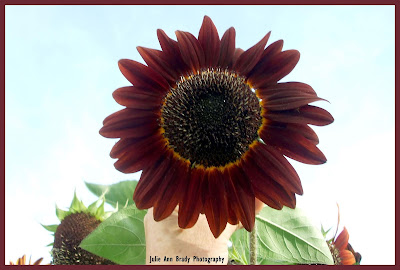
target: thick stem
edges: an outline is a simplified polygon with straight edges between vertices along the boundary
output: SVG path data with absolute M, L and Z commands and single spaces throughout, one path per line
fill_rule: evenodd
M 253 230 L 250 233 L 250 248 L 249 246 L 250 252 L 250 265 L 257 265 L 257 227 L 255 223 Z

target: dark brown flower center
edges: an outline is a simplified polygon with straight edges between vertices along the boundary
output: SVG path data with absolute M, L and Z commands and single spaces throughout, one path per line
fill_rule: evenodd
M 230 71 L 217 69 L 209 69 L 182 79 L 166 97 L 162 110 L 162 126 L 165 131 L 164 136 L 168 139 L 169 145 L 175 152 L 195 165 L 202 165 L 207 167 L 216 166 L 223 166 L 239 159 L 247 151 L 250 144 L 259 137 L 257 133 L 262 121 L 260 104 L 258 98 L 243 78 Z

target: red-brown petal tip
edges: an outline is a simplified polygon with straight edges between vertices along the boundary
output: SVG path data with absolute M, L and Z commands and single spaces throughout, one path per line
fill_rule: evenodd
M 204 64 L 205 61 L 204 52 L 198 40 L 191 33 L 177 30 L 175 32 L 178 42 L 179 49 L 181 53 L 182 58 L 187 65 L 191 68 L 194 73 L 197 73 Z
M 198 40 L 202 47 L 204 52 L 205 61 L 205 65 L 212 67 L 216 66 L 219 59 L 220 49 L 220 41 L 217 29 L 211 19 L 207 16 L 205 16 L 201 27 L 198 36 Z
M 233 58 L 235 51 L 235 35 L 236 35 L 234 27 L 230 27 L 224 34 L 221 39 L 220 53 L 219 58 L 218 65 L 222 68 L 226 68 L 231 66 L 232 64 Z
M 146 87 L 150 89 L 159 93 L 166 93 L 169 89 L 169 85 L 165 79 L 158 73 L 152 69 L 147 66 L 135 61 L 128 59 L 122 59 L 118 61 L 118 65 L 122 74 L 124 75 L 126 79 L 134 85 L 140 87 Z
M 241 75 L 246 76 L 254 67 L 257 64 L 261 57 L 263 53 L 264 49 L 265 46 L 268 41 L 271 32 L 268 32 L 259 42 L 250 48 L 242 54 L 240 56 L 235 63 L 233 67 L 233 69 L 240 73 Z

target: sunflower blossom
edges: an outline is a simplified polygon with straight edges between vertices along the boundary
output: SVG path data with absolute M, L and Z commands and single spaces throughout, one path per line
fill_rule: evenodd
M 104 197 L 100 198 L 96 201 L 87 207 L 78 198 L 74 192 L 74 197 L 68 210 L 66 211 L 59 209 L 56 205 L 56 214 L 60 222 L 59 224 L 49 225 L 42 225 L 44 228 L 53 233 L 54 237 L 54 242 L 50 244 L 54 247 L 51 249 L 52 260 L 51 264 L 56 265 L 99 265 L 97 264 L 111 265 L 116 264 L 111 261 L 96 255 L 85 250 L 80 247 L 81 242 L 93 231 L 97 228 L 102 221 L 112 214 L 112 212 L 104 212 Z
M 361 258 L 361 254 L 357 252 L 355 252 L 351 245 L 348 243 L 349 239 L 349 234 L 345 226 L 343 230 L 340 234 L 339 234 L 337 238 L 330 242 L 328 245 L 331 251 L 332 256 L 334 260 L 335 265 L 349 265 L 360 264 Z
M 266 47 L 270 32 L 252 47 L 245 51 L 235 46 L 235 30 L 232 26 L 220 37 L 211 19 L 205 16 L 197 38 L 189 32 L 176 31 L 177 42 L 168 37 L 163 30 L 156 30 L 161 50 L 137 47 L 147 66 L 133 60 L 123 59 L 118 62 L 122 73 L 133 86 L 119 88 L 113 94 L 114 100 L 127 108 L 112 114 L 105 119 L 99 134 L 109 138 L 120 138 L 111 151 L 111 157 L 116 158 L 115 167 L 121 172 L 132 173 L 142 170 L 142 174 L 133 196 L 136 206 L 141 209 L 154 208 L 154 219 L 158 221 L 168 217 L 179 204 L 178 224 L 182 228 L 191 228 L 196 222 L 200 213 L 204 213 L 214 236 L 218 237 L 227 225 L 241 222 L 246 230 L 252 230 L 255 220 L 255 197 L 276 210 L 286 206 L 294 208 L 296 204 L 295 194 L 303 194 L 299 176 L 284 156 L 309 164 L 321 164 L 326 162 L 326 158 L 316 146 L 319 142 L 316 134 L 308 125 L 324 126 L 333 122 L 333 118 L 326 110 L 308 104 L 320 100 L 311 86 L 300 82 L 277 83 L 297 65 L 300 54 L 295 50 L 282 51 L 283 41 L 279 40 Z

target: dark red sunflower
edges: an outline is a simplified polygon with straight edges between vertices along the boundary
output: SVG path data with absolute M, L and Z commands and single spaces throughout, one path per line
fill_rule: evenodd
M 228 222 L 235 225 L 240 221 L 247 230 L 252 230 L 255 220 L 255 197 L 277 210 L 285 206 L 294 208 L 296 204 L 295 194 L 303 194 L 301 183 L 296 172 L 283 155 L 307 164 L 323 164 L 327 159 L 317 147 L 318 137 L 308 124 L 322 126 L 334 122 L 332 117 L 326 110 L 307 104 L 321 99 L 308 84 L 297 82 L 277 83 L 294 68 L 299 59 L 299 52 L 295 50 L 282 51 L 283 41 L 279 40 L 265 48 L 270 34 L 265 35 L 258 43 L 246 51 L 235 47 L 235 28 L 229 28 L 220 39 L 215 26 L 210 18 L 206 15 L 197 38 L 188 32 L 176 31 L 177 41 L 168 37 L 163 30 L 158 30 L 157 34 L 162 50 L 137 47 L 147 65 L 125 59 L 118 61 L 122 74 L 134 85 L 117 89 L 113 94 L 114 99 L 126 108 L 107 117 L 99 134 L 109 138 L 120 138 L 111 151 L 111 157 L 119 159 L 114 166 L 123 173 L 132 173 L 142 170 L 142 174 L 133 196 L 136 206 L 141 209 L 154 208 L 154 219 L 158 221 L 168 217 L 179 203 L 178 223 L 181 228 L 190 228 L 195 224 L 200 213 L 205 213 L 213 236 L 218 237 Z

